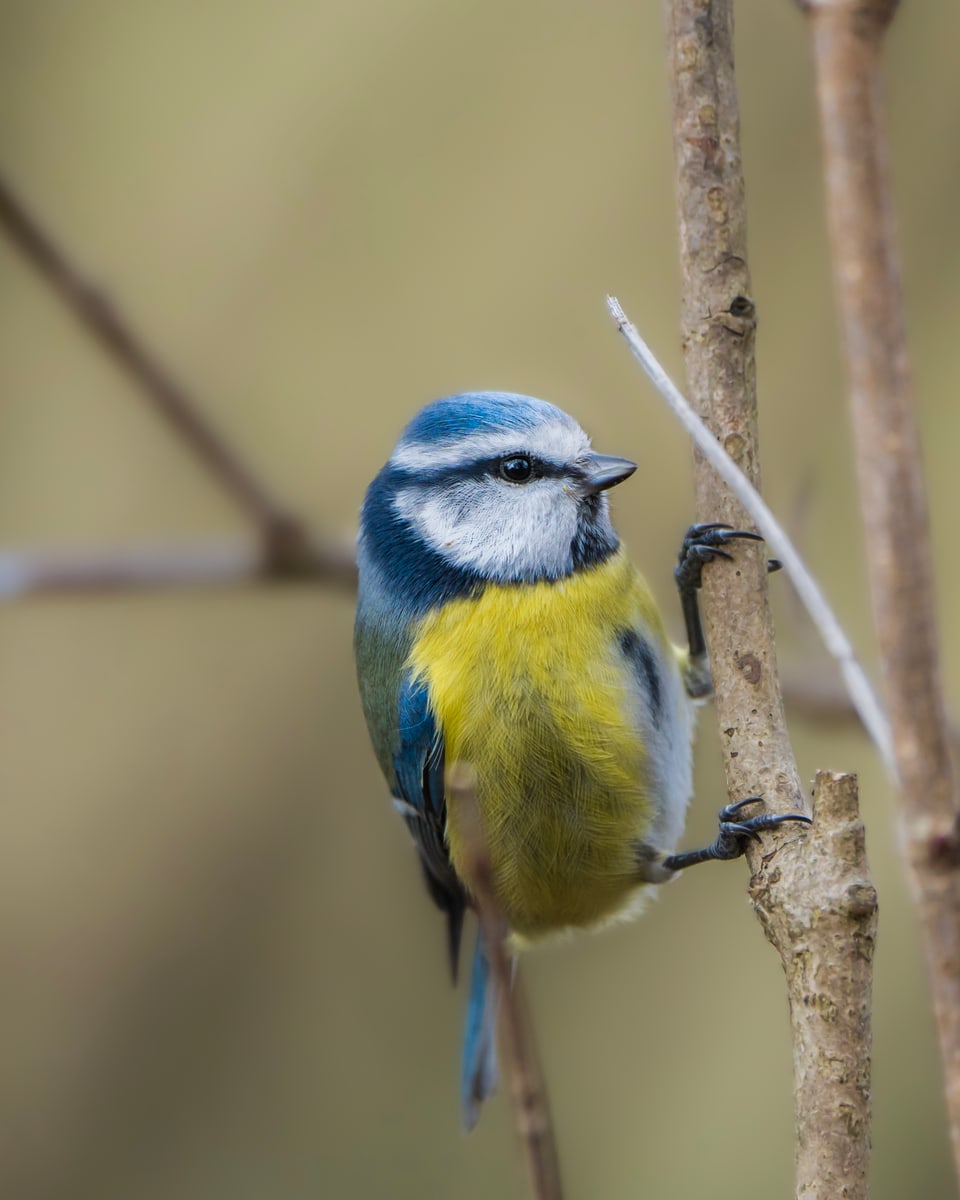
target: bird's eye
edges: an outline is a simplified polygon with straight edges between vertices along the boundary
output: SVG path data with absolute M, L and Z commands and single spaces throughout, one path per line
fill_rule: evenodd
M 522 483 L 528 481 L 533 473 L 533 466 L 531 460 L 524 456 L 514 456 L 501 460 L 499 469 L 501 477 L 513 483 Z

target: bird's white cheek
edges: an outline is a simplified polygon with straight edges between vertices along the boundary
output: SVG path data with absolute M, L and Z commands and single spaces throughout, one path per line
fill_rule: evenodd
M 473 484 L 469 492 L 450 489 L 434 494 L 410 491 L 397 495 L 396 508 L 426 542 L 452 564 L 476 571 L 490 578 L 529 578 L 566 573 L 571 567 L 571 544 L 576 531 L 577 515 L 576 502 L 560 488 L 537 484 L 505 490 L 500 485 Z
M 546 482 L 516 489 L 515 501 L 503 515 L 499 537 L 494 542 L 499 545 L 504 570 L 511 569 L 524 576 L 563 574 L 572 569 L 572 542 L 577 528 L 577 507 L 575 501 L 554 483 Z

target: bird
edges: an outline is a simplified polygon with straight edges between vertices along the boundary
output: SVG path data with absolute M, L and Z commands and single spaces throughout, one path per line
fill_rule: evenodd
M 638 913 L 653 888 L 698 862 L 739 857 L 751 838 L 786 821 L 810 821 L 799 813 L 745 815 L 763 797 L 749 797 L 721 810 L 717 839 L 702 849 L 676 853 L 692 788 L 694 706 L 711 693 L 710 669 L 697 601 L 703 567 L 758 534 L 716 522 L 692 525 L 684 537 L 675 573 L 688 639 L 685 648 L 672 644 L 650 589 L 621 546 L 610 517 L 608 493 L 636 472 L 634 461 L 597 453 L 576 419 L 547 401 L 509 392 L 479 391 L 445 397 L 424 406 L 403 429 L 389 459 L 367 488 L 361 511 L 354 646 L 361 702 L 375 754 L 417 850 L 427 892 L 446 918 L 447 956 L 455 983 L 465 914 L 472 905 L 470 821 L 448 801 L 447 769 L 455 763 L 468 764 L 493 887 L 512 950 L 570 931 L 596 928 Z M 471 1130 L 497 1081 L 495 1027 L 498 996 L 482 932 L 477 932 L 460 1068 L 463 1125 Z

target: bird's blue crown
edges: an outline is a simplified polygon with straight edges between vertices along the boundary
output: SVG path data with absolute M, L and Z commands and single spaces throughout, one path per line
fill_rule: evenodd
M 456 394 L 437 400 L 423 407 L 402 431 L 398 446 L 414 444 L 424 445 L 451 446 L 479 433 L 512 432 L 530 432 L 546 422 L 554 422 L 571 427 L 575 426 L 572 417 L 548 402 L 527 395 L 495 391 Z

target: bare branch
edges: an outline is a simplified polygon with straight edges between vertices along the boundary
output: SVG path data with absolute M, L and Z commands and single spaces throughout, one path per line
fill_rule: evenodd
M 849 783 L 835 805 L 828 800 L 824 811 L 840 810 L 836 823 L 828 816 L 824 836 L 786 829 L 768 845 L 750 850 L 751 894 L 764 930 L 780 955 L 795 1018 L 796 1194 L 805 1197 L 836 1197 L 838 1178 L 850 1200 L 866 1198 L 869 1139 L 870 1019 L 844 1021 L 844 1062 L 853 1065 L 853 1088 L 823 1069 L 834 1049 L 830 1004 L 854 1005 L 857 1013 L 869 1014 L 871 973 L 857 964 L 856 934 L 868 920 L 872 890 L 861 853 L 849 838 L 830 836 L 835 827 L 851 822 Z M 733 56 L 732 0 L 668 0 L 668 45 L 674 116 L 674 141 L 683 287 L 682 328 L 688 388 L 712 433 L 756 487 L 759 483 L 754 347 L 755 315 L 746 256 L 746 219 Z M 724 748 L 728 791 L 734 799 L 761 792 L 773 810 L 803 810 L 803 791 L 785 726 L 762 549 L 738 548 L 736 570 L 716 563 L 704 577 L 703 608 L 716 690 L 716 708 Z M 695 487 L 698 518 L 742 526 L 748 517 L 700 452 L 695 452 Z M 797 954 L 830 965 L 830 973 L 816 975 L 825 1000 L 822 1010 L 801 1021 L 809 980 L 796 967 Z M 859 911 L 831 899 L 837 880 L 853 876 L 861 889 Z M 847 1114 L 850 1136 L 837 1139 L 837 1117 Z M 836 920 L 821 920 L 823 911 L 835 912 Z
M 900 814 L 909 873 L 920 918 L 938 1027 L 954 1156 L 960 1174 L 960 850 L 956 787 L 949 748 L 949 731 L 942 693 L 927 504 L 912 390 L 889 170 L 889 152 L 881 74 L 881 48 L 896 6 L 893 0 L 822 0 L 805 6 L 811 36 L 824 151 L 826 194 L 836 288 L 849 381 L 871 600 L 881 654 L 887 708 L 891 719 L 901 792 Z
M 142 393 L 236 503 L 262 529 L 268 555 L 295 568 L 302 557 L 310 557 L 309 536 L 301 521 L 260 481 L 203 413 L 200 404 L 171 375 L 107 298 L 77 271 L 65 254 L 15 194 L 7 181 L 0 176 L 0 226 L 13 244 L 49 284 L 86 331 L 138 386 Z
M 770 902 L 768 877 L 760 873 L 751 880 L 751 896 L 762 917 L 768 937 L 776 946 L 790 946 L 791 955 L 783 957 L 790 1003 L 796 1088 L 798 1195 L 828 1198 L 866 1196 L 865 1161 L 870 1119 L 870 1056 L 863 1050 L 871 1045 L 871 986 L 877 922 L 877 900 L 866 859 L 864 827 L 859 815 L 857 779 L 852 775 L 818 772 L 813 800 L 814 824 L 801 852 L 793 859 L 793 883 Z
M 507 930 L 494 889 L 492 871 L 474 789 L 474 775 L 468 764 L 454 762 L 447 771 L 446 785 L 449 803 L 458 807 L 461 827 L 466 831 L 470 847 L 468 877 L 499 997 L 498 1020 L 509 1078 L 515 1123 L 526 1161 L 531 1194 L 537 1200 L 562 1200 L 559 1163 L 545 1082 L 539 1064 L 532 1024 L 517 965 L 509 955 L 504 941 Z
M 263 546 L 248 539 L 144 545 L 93 550 L 31 551 L 0 551 L 0 603 L 48 595 L 93 594 L 194 587 L 208 587 L 290 581 L 305 581 L 338 586 L 348 590 L 356 586 L 356 568 L 351 543 L 314 540 L 309 545 L 311 551 L 286 564 L 264 553 Z
M 739 144 L 739 120 L 733 70 L 732 17 L 730 0 L 714 0 L 705 19 L 702 6 L 690 0 L 672 0 L 668 7 L 668 43 L 674 107 L 674 140 L 683 286 L 682 331 L 688 389 L 715 437 L 755 485 L 758 481 L 754 347 L 755 317 L 747 266 L 744 193 Z M 737 571 L 720 568 L 705 572 L 702 596 L 722 728 L 728 729 L 727 782 L 732 797 L 763 792 L 772 806 L 796 811 L 804 797 L 786 733 L 776 673 L 772 623 L 767 602 L 765 552 L 745 545 L 737 550 Z M 698 519 L 726 521 L 740 528 L 750 519 L 697 450 L 695 454 L 695 484 Z

